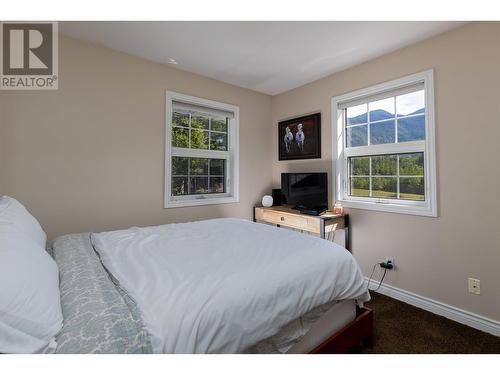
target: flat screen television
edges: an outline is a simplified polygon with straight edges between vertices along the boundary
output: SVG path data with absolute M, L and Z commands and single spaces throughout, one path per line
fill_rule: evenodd
M 303 211 L 309 210 L 322 212 L 328 209 L 328 184 L 327 173 L 281 173 L 281 180 L 282 198 L 283 204 L 293 205 L 297 209 Z

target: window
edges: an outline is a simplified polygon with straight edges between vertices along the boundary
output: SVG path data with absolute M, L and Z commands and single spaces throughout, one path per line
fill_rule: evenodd
M 336 200 L 349 207 L 431 216 L 437 216 L 435 161 L 434 134 L 433 72 L 427 71 L 337 97 L 332 98 L 333 125 L 335 165 Z
M 238 126 L 239 108 L 234 106 L 167 91 L 166 132 L 165 193 L 165 208 L 199 205 L 238 202 Z

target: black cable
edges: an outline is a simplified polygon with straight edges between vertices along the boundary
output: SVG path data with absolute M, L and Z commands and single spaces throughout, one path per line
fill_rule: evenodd
M 380 289 L 382 283 L 386 275 L 387 269 L 384 269 L 384 273 L 377 288 L 374 290 L 371 291 L 375 292 Z
M 372 272 L 369 279 L 367 287 L 368 290 L 371 291 L 375 292 L 379 290 L 382 284 L 387 272 L 387 270 L 388 269 L 384 268 L 384 272 L 382 277 L 377 288 L 373 290 L 371 288 L 370 290 L 370 285 L 373 275 L 375 271 L 376 266 L 379 265 L 380 267 L 380 263 L 376 263 L 373 267 Z
M 373 274 L 375 270 L 375 267 L 379 264 L 377 263 L 375 264 L 374 265 L 372 269 L 372 272 L 369 279 L 367 287 L 368 290 L 370 290 L 369 288 Z

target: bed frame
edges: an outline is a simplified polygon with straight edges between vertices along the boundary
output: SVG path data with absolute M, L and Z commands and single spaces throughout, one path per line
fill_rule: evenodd
M 364 344 L 367 348 L 372 348 L 373 344 L 373 310 L 366 308 L 362 308 L 356 307 L 356 318 L 309 352 L 309 354 L 333 354 L 346 353 Z

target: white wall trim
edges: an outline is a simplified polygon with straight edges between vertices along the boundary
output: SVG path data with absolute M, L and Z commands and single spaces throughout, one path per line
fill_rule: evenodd
M 434 217 L 438 217 L 437 194 L 437 186 L 435 134 L 434 95 L 434 75 L 433 68 L 425 71 L 337 96 L 331 98 L 332 160 L 332 169 L 333 201 L 342 203 L 346 207 L 379 211 Z M 426 140 L 422 142 L 406 142 L 399 144 L 382 145 L 345 149 L 345 128 L 341 109 L 343 104 L 355 100 L 360 100 L 378 94 L 391 92 L 422 83 L 425 91 L 425 124 Z M 347 192 L 348 185 L 347 180 L 348 156 L 365 151 L 360 154 L 388 154 L 406 152 L 414 150 L 418 143 L 418 148 L 425 152 L 425 202 L 414 202 L 407 200 L 397 200 L 367 197 L 368 198 L 351 197 Z
M 170 208 L 196 206 L 216 204 L 233 203 L 239 203 L 239 107 L 234 105 L 223 103 L 166 90 L 165 146 L 164 187 L 164 208 Z M 230 121 L 228 132 L 228 140 L 229 148 L 227 152 L 208 150 L 186 149 L 177 149 L 172 146 L 172 122 L 173 102 L 178 101 L 189 104 L 230 112 L 235 116 Z M 229 192 L 221 194 L 210 194 L 190 195 L 173 197 L 171 194 L 171 182 L 172 156 L 178 156 L 199 157 L 206 158 L 217 157 L 226 159 L 226 185 Z
M 500 336 L 500 322 L 447 304 L 401 289 L 387 284 L 383 283 L 377 292 L 384 295 L 409 304 L 460 323 L 496 336 Z M 378 286 L 378 282 L 373 280 L 371 285 Z M 368 281 L 367 277 L 364 278 Z

